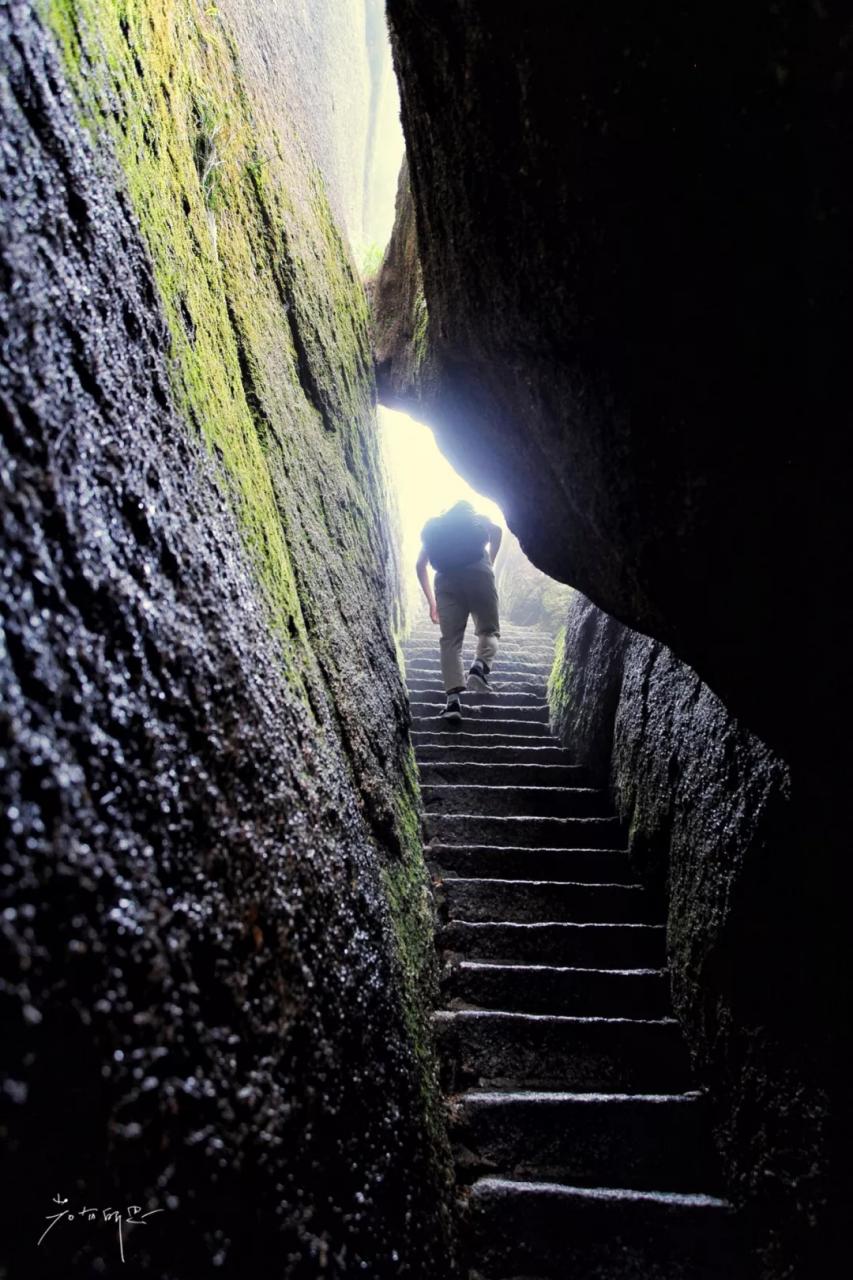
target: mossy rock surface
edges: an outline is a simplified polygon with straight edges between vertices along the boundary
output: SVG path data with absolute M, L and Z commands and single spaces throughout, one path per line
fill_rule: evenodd
M 4 172 L 0 257 L 16 287 L 2 297 L 4 432 L 4 810 L 11 818 L 2 872 L 10 962 L 6 980 L 7 1140 L 17 1169 L 13 1211 L 41 1219 L 44 1169 L 71 1200 L 139 1204 L 164 1211 L 128 1240 L 129 1258 L 143 1274 L 187 1277 L 273 1269 L 283 1275 L 439 1275 L 448 1257 L 441 1138 L 431 1100 L 432 1067 L 424 1004 L 433 977 L 416 790 L 396 648 L 396 567 L 376 440 L 364 297 L 315 170 L 296 139 L 274 134 L 240 79 L 239 56 L 216 10 L 187 1 L 45 3 L 2 10 Z M 67 1277 L 114 1269 L 112 1234 L 53 1239 L 44 1265 Z M 35 1242 L 21 1239 L 12 1272 L 23 1271 Z

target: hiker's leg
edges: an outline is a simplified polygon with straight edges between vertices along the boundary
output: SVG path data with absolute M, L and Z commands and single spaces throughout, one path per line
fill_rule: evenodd
M 463 594 L 454 589 L 452 582 L 446 581 L 447 575 L 436 575 L 435 586 L 436 602 L 439 614 L 441 671 L 446 692 L 465 688 L 465 680 L 462 663 L 462 649 L 468 617 L 467 603 Z
M 477 637 L 476 658 L 484 663 L 488 671 L 498 653 L 500 632 L 499 609 L 498 595 L 493 574 L 482 569 L 469 571 L 468 593 Z
M 479 633 L 478 638 L 476 652 L 476 658 L 484 663 L 489 671 L 497 655 L 499 647 L 499 634 L 492 632 L 487 633 Z

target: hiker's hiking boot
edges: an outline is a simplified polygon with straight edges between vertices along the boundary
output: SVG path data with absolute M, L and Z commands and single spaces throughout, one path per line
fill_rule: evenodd
M 470 668 L 467 680 L 467 687 L 469 691 L 486 692 L 492 692 L 493 688 L 489 680 L 489 669 L 482 660 L 476 659 Z
M 462 721 L 462 709 L 461 700 L 458 692 L 453 692 L 448 694 L 445 708 L 441 713 L 441 718 L 448 722 L 456 723 Z

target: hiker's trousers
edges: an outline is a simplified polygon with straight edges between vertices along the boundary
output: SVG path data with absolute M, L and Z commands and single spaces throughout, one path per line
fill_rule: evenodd
M 435 574 L 435 593 L 440 625 L 441 670 L 446 691 L 465 687 L 466 682 L 462 660 L 462 649 L 469 616 L 473 617 L 475 633 L 478 638 L 476 656 L 490 666 L 497 653 L 500 632 L 498 597 L 492 567 L 479 561 L 472 565 Z

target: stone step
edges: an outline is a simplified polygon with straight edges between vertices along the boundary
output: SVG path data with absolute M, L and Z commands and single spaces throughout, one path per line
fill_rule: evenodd
M 556 637 L 545 632 L 523 628 L 508 628 L 505 623 L 501 628 L 500 637 L 500 644 L 556 650 Z M 402 647 L 415 646 L 427 647 L 431 645 L 437 646 L 440 638 L 440 628 L 436 625 L 431 623 L 428 627 L 415 629 L 408 634 L 402 642 Z M 475 648 L 477 638 L 472 626 L 467 630 L 463 643 L 466 650 Z
M 548 701 L 548 672 L 512 671 L 496 671 L 489 679 L 492 694 L 505 694 L 519 688 L 539 692 L 541 701 Z M 405 681 L 407 689 L 440 689 L 442 698 L 447 697 L 441 673 L 436 667 L 433 672 L 422 668 L 415 672 L 410 668 Z M 484 690 L 465 690 L 464 695 L 475 692 L 488 692 Z
M 490 670 L 495 670 L 503 667 L 505 663 L 516 662 L 551 669 L 555 659 L 555 651 L 551 649 L 521 645 L 507 645 L 500 643 L 497 655 L 490 664 Z M 404 661 L 409 664 L 424 661 L 433 661 L 440 664 L 440 645 L 436 642 L 431 645 L 422 646 L 412 649 L 404 648 L 402 654 Z M 464 647 L 462 654 L 462 664 L 466 672 L 477 658 L 475 645 Z
M 491 815 L 550 817 L 612 817 L 612 808 L 605 792 L 594 788 L 558 786 L 517 786 L 450 783 L 426 784 L 422 785 L 423 804 L 427 812 L 441 814 L 461 814 L 482 813 Z
M 541 965 L 505 965 L 465 960 L 446 967 L 442 977 L 442 990 L 445 1003 L 450 1008 L 472 1007 L 502 1011 L 567 1015 L 660 1018 L 671 1012 L 668 976 L 663 969 L 591 969 Z
M 571 761 L 571 757 L 555 737 L 548 735 L 534 735 L 472 734 L 463 731 L 455 734 L 441 733 L 437 734 L 412 732 L 411 736 L 418 760 L 433 760 L 439 758 L 449 761 L 455 758 L 475 761 L 492 760 L 525 762 L 534 760 L 558 763 Z M 527 753 L 536 751 L 535 757 Z
M 514 653 L 501 649 L 490 668 L 489 679 L 494 679 L 498 683 L 509 677 L 508 673 L 516 672 L 512 678 L 528 678 L 531 670 L 541 673 L 536 677 L 546 683 L 551 673 L 553 662 L 553 655 L 542 655 L 519 652 Z M 410 653 L 404 654 L 405 669 L 409 673 L 426 670 L 438 672 L 440 684 L 441 663 L 440 655 L 437 648 L 430 652 Z M 466 677 L 475 659 L 473 654 L 463 655 L 462 663 L 463 671 Z
M 449 784 L 483 786 L 561 787 L 583 787 L 587 780 L 587 771 L 581 766 L 562 764 L 489 763 L 474 761 L 436 761 L 420 763 L 420 774 L 422 785 Z
M 434 843 L 425 850 L 431 866 L 442 876 L 458 875 L 470 878 L 522 879 L 603 883 L 634 883 L 626 852 L 620 849 L 527 848 L 522 846 L 464 845 Z
M 503 625 L 500 631 L 499 641 L 501 645 L 521 646 L 554 650 L 556 646 L 555 638 L 547 633 L 536 630 L 524 629 L 519 630 Z M 436 625 L 430 623 L 430 627 L 413 631 L 403 640 L 402 647 L 436 645 L 440 637 L 440 628 Z M 474 629 L 473 621 L 469 623 L 464 636 L 463 645 L 474 649 L 478 638 Z
M 488 922 L 533 923 L 544 921 L 561 922 L 653 923 L 658 916 L 657 905 L 640 885 L 582 883 L 526 880 L 474 879 L 455 877 L 438 882 L 434 891 L 444 919 Z
M 679 1026 L 673 1019 L 654 1020 L 546 1015 L 480 1010 L 438 1011 L 433 1017 L 441 1066 L 449 1090 L 458 1091 L 473 1084 L 492 1089 L 533 1088 L 611 1092 L 682 1091 L 689 1087 L 689 1061 Z
M 503 660 L 499 657 L 495 662 L 494 672 L 496 683 L 507 676 L 548 681 L 551 671 L 551 663 L 532 663 L 513 658 Z M 407 675 L 429 675 L 440 678 L 440 664 L 437 658 L 414 658 L 405 664 Z
M 505 696 L 515 693 L 531 697 L 538 703 L 547 702 L 547 686 L 545 681 L 521 679 L 495 679 L 491 693 L 476 693 L 466 690 L 463 696 L 463 701 L 482 699 L 488 701 L 497 696 Z M 441 680 L 429 675 L 419 676 L 415 675 L 409 677 L 406 683 L 410 694 L 433 693 L 433 700 L 440 700 L 446 696 L 443 684 Z
M 502 738 L 519 737 L 546 739 L 545 745 L 556 745 L 560 741 L 549 731 L 546 722 L 528 719 L 486 718 L 478 718 L 468 715 L 461 721 L 449 722 L 439 716 L 428 717 L 417 715 L 412 718 L 411 730 L 413 734 L 425 733 L 432 736 L 489 735 Z
M 501 627 L 501 637 L 530 637 L 547 638 L 553 642 L 553 633 L 547 628 L 539 625 L 519 624 L 503 619 Z M 406 638 L 407 640 L 419 636 L 434 636 L 438 631 L 436 625 L 429 621 L 424 608 L 423 615 L 412 620 L 411 628 Z
M 478 693 L 466 691 L 461 695 L 464 708 L 515 706 L 527 708 L 545 708 L 547 716 L 547 705 L 544 693 L 522 692 L 512 692 L 501 690 L 488 693 Z M 443 689 L 437 686 L 422 690 L 409 689 L 409 699 L 412 706 L 418 708 L 418 715 L 422 706 L 435 706 L 440 708 L 444 706 L 446 695 Z
M 494 1173 L 517 1180 L 549 1181 L 601 1187 L 607 1185 L 652 1190 L 664 1187 L 671 1191 L 708 1192 L 719 1188 L 719 1168 L 709 1137 L 710 1127 L 706 1100 L 699 1093 L 627 1094 L 468 1091 L 452 1099 L 448 1108 L 450 1136 L 459 1179 L 468 1182 Z
M 733 1208 L 724 1200 L 699 1194 L 614 1188 L 582 1188 L 560 1183 L 534 1183 L 495 1178 L 478 1180 L 466 1195 L 466 1230 L 470 1264 L 482 1280 L 568 1280 L 714 1280 L 739 1280 L 735 1267 L 737 1226 Z
M 441 927 L 436 940 L 440 949 L 461 958 L 510 964 L 527 962 L 536 964 L 598 968 L 662 968 L 665 964 L 665 927 L 661 925 L 589 922 L 544 922 L 536 923 L 476 922 L 453 920 Z
M 428 814 L 424 817 L 428 839 L 441 843 L 474 844 L 538 847 L 615 848 L 623 842 L 623 828 L 618 819 L 611 817 L 518 817 L 471 813 L 467 814 Z
M 555 650 L 553 645 L 537 643 L 526 643 L 522 641 L 505 641 L 502 636 L 499 645 L 499 657 L 506 656 L 522 660 L 553 661 Z M 431 640 L 405 643 L 401 648 L 405 659 L 416 659 L 422 657 L 437 657 L 440 651 L 439 638 L 436 634 Z M 476 656 L 476 642 L 469 638 L 462 651 L 463 661 L 473 661 Z
M 535 722 L 539 725 L 549 725 L 550 715 L 548 706 L 544 704 L 518 704 L 506 701 L 492 699 L 480 705 L 473 705 L 462 700 L 463 725 L 467 728 L 470 722 L 502 720 L 520 720 Z M 438 720 L 445 706 L 445 698 L 438 702 L 413 704 L 413 713 L 419 721 L 423 719 Z

